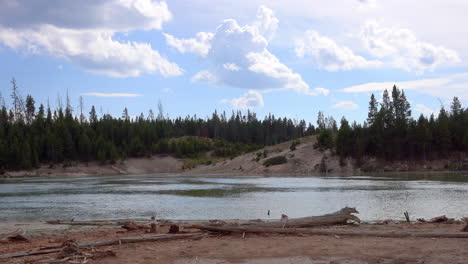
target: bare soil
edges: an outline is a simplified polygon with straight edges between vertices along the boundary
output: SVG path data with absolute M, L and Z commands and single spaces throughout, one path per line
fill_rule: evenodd
M 116 253 L 116 257 L 108 257 L 90 261 L 87 263 L 117 264 L 124 263 L 139 263 L 143 264 L 158 263 L 164 264 L 221 263 L 229 264 L 240 263 L 260 264 L 273 263 L 353 264 L 420 263 L 430 264 L 451 263 L 467 263 L 468 255 L 468 239 L 399 238 L 360 237 L 271 235 L 267 234 L 261 235 L 247 234 L 244 239 L 239 234 L 225 235 L 215 234 L 200 240 L 187 239 L 163 242 L 154 242 L 127 244 L 100 248 L 97 250 L 111 250 Z M 46 247 L 59 246 L 64 241 L 71 239 L 81 242 L 86 241 L 98 241 L 112 238 L 138 235 L 145 231 L 125 231 L 120 228 L 110 226 L 104 227 L 80 227 L 76 226 L 71 228 L 42 231 L 34 231 L 27 234 L 32 238 L 30 243 L 18 242 L 0 243 L 0 254 L 28 250 L 35 250 Z M 463 224 L 418 224 L 395 223 L 386 225 L 363 224 L 359 226 L 345 226 L 325 227 L 326 229 L 355 230 L 406 230 L 452 232 L 457 232 L 462 228 Z M 41 260 L 55 258 L 56 253 L 46 255 L 6 260 L 2 263 L 33 263 Z M 168 227 L 163 227 L 159 232 L 166 233 Z M 196 231 L 185 228 L 185 232 Z

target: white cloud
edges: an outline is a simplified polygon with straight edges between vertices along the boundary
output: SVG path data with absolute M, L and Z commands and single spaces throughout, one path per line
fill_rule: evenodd
M 210 49 L 210 42 L 213 38 L 213 34 L 211 33 L 200 32 L 196 34 L 196 38 L 184 39 L 178 39 L 171 35 L 170 34 L 164 33 L 166 40 L 167 45 L 175 48 L 181 53 L 194 53 L 199 55 L 203 57 L 207 55 Z
M 351 101 L 340 101 L 332 106 L 332 108 L 337 109 L 352 110 L 356 110 L 359 106 L 353 102 Z
M 226 63 L 224 64 L 223 65 L 224 69 L 232 71 L 239 71 L 240 69 L 241 68 L 234 63 Z
M 317 32 L 313 30 L 307 30 L 302 38 L 296 41 L 295 49 L 297 57 L 311 56 L 318 67 L 329 71 L 348 70 L 359 68 L 374 68 L 382 65 L 380 61 L 370 60 L 370 61 L 363 57 L 355 54 L 351 49 L 345 46 L 339 46 L 336 42 L 329 38 L 321 35 Z
M 84 29 L 97 29 L 109 31 L 126 32 L 133 30 L 143 29 L 144 30 L 161 29 L 163 24 L 172 19 L 172 15 L 165 1 L 160 2 L 149 0 L 82 0 L 78 1 L 24 0 L 7 0 L 5 1 L 0 1 L 0 25 L 6 25 L 11 28 L 20 29 L 35 27 L 39 25 L 50 25 L 61 28 L 75 29 L 79 30 Z
M 424 114 L 424 115 L 429 116 L 434 113 L 436 113 L 436 110 L 430 108 L 423 104 L 416 104 L 415 107 L 415 111 L 419 113 Z
M 212 33 L 212 38 L 205 58 L 210 64 L 209 69 L 197 73 L 192 79 L 192 81 L 207 82 L 216 86 L 227 86 L 245 89 L 251 89 L 267 91 L 286 89 L 291 89 L 300 93 L 312 95 L 323 94 L 325 90 L 320 90 L 310 89 L 309 85 L 303 81 L 301 76 L 285 65 L 274 55 L 268 50 L 269 40 L 274 34 L 278 26 L 278 20 L 271 9 L 262 6 L 258 9 L 256 21 L 249 25 L 240 26 L 235 19 L 225 19 L 222 24 L 218 26 L 215 33 Z M 180 51 L 198 53 L 194 50 L 186 49 L 178 50 Z M 203 34 L 207 35 L 211 33 L 204 33 Z
M 161 90 L 165 93 L 169 93 L 173 91 L 173 89 L 168 87 L 164 88 Z
M 264 105 L 264 103 L 262 94 L 257 91 L 251 90 L 247 91 L 249 92 L 244 93 L 242 97 L 233 99 L 232 100 L 224 99 L 220 102 L 223 103 L 230 103 L 234 109 L 244 110 L 256 108 L 265 106 Z
M 145 73 L 158 73 L 166 77 L 181 75 L 182 71 L 177 64 L 170 62 L 162 56 L 147 43 L 131 42 L 120 42 L 113 39 L 116 33 L 140 29 L 149 30 L 162 28 L 162 23 L 171 19 L 171 15 L 165 2 L 153 2 L 149 0 L 112 0 L 88 1 L 89 6 L 73 1 L 55 1 L 53 2 L 40 0 L 33 3 L 29 1 L 15 1 L 15 5 L 11 6 L 0 2 L 0 43 L 16 50 L 35 54 L 52 56 L 77 65 L 88 71 L 115 77 L 129 77 L 138 76 Z M 16 18 L 8 14 L 2 17 L 7 11 L 17 14 Z M 29 14 L 28 18 L 25 14 Z
M 142 96 L 141 94 L 125 93 L 104 93 L 93 92 L 89 93 L 82 93 L 81 95 L 87 96 L 100 97 L 128 97 L 126 98 L 138 97 Z
M 468 100 L 468 72 L 464 73 L 454 74 L 441 78 L 423 79 L 410 81 L 394 82 L 375 82 L 362 84 L 349 87 L 343 89 L 344 92 L 353 93 L 371 92 L 378 91 L 382 91 L 386 89 L 391 89 L 395 85 L 401 89 L 408 90 L 413 90 L 425 94 L 431 95 L 436 97 L 449 98 L 457 95 L 462 100 Z
M 267 40 L 271 40 L 274 36 L 277 30 L 279 22 L 278 18 L 277 18 L 272 10 L 262 5 L 258 9 L 257 13 L 256 20 L 254 23 L 254 27 L 256 27 L 259 31 L 261 35 L 267 38 Z
M 432 71 L 437 67 L 443 65 L 452 65 L 460 62 L 459 54 L 456 51 L 419 40 L 413 32 L 408 29 L 393 27 L 384 27 L 373 21 L 368 21 L 364 26 L 361 32 L 361 37 L 368 52 L 372 55 L 384 61 L 390 66 L 403 69 L 407 71 L 413 71 L 421 73 L 427 70 Z
M 205 82 L 210 83 L 214 85 L 218 82 L 217 77 L 210 72 L 206 70 L 203 70 L 194 75 L 191 80 L 193 81 L 191 82 Z

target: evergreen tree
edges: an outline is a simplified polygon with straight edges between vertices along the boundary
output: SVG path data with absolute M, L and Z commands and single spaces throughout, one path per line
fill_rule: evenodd
M 369 125 L 369 126 L 373 126 L 378 116 L 378 104 L 376 99 L 375 98 L 374 94 L 372 94 L 371 97 L 369 104 L 369 109 L 367 121 Z

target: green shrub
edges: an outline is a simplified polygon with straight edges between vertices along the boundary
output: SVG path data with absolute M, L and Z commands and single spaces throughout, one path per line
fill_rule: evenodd
M 263 165 L 267 167 L 277 165 L 283 164 L 287 163 L 287 160 L 285 156 L 277 156 L 268 159 L 263 162 Z
M 296 148 L 300 143 L 300 141 L 298 140 L 296 140 L 292 142 L 290 146 L 290 150 L 292 151 L 296 150 Z

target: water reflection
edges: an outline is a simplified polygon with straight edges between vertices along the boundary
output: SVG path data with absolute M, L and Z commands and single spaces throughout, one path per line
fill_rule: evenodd
M 404 211 L 409 211 L 412 217 L 423 217 L 427 218 L 443 214 L 458 218 L 468 215 L 466 203 L 468 196 L 468 178 L 467 174 L 431 173 L 429 174 L 384 174 L 369 176 L 343 177 L 339 176 L 317 177 L 209 177 L 199 176 L 183 177 L 172 175 L 107 176 L 72 178 L 41 178 L 7 179 L 0 181 L 0 221 L 32 221 L 63 218 L 73 218 L 82 220 L 95 219 L 112 219 L 149 217 L 155 213 L 159 218 L 180 219 L 246 219 L 267 218 L 266 211 L 271 210 L 271 218 L 278 218 L 283 213 L 296 217 L 328 213 L 346 206 L 357 207 L 361 214 L 361 219 L 374 220 L 387 218 L 402 219 Z

